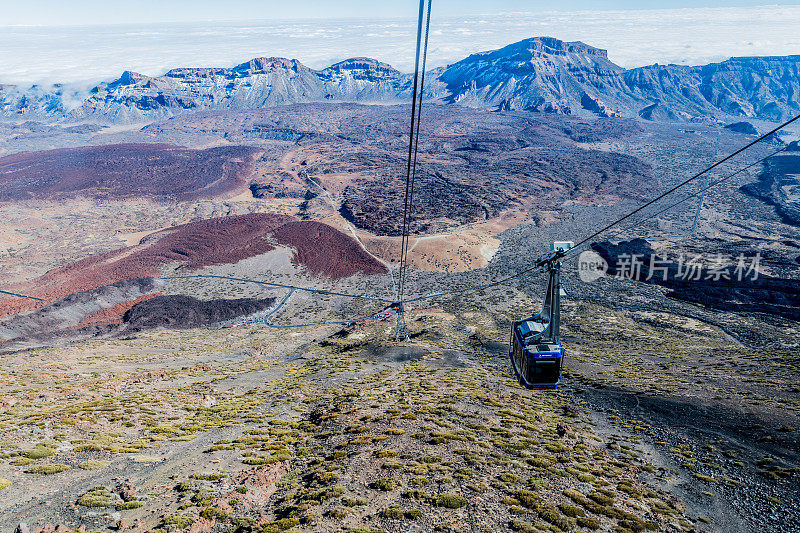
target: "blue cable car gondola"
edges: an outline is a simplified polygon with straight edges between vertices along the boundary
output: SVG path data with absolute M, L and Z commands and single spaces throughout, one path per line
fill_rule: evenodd
M 560 273 L 560 262 L 556 259 L 561 256 L 555 254 L 555 258 L 548 263 L 549 279 L 542 309 L 538 314 L 522 320 L 512 322 L 510 346 L 510 357 L 513 369 L 521 385 L 530 389 L 555 389 L 560 385 L 564 351 L 560 341 L 560 298 L 561 294 Z M 574 245 L 570 242 L 557 242 L 550 246 L 554 252 L 563 252 L 568 250 Z

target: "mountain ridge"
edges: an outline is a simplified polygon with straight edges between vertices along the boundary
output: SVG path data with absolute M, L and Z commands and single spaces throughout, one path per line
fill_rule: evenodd
M 608 59 L 607 51 L 579 41 L 567 42 L 551 37 L 531 37 L 495 50 L 478 52 L 452 64 L 426 72 L 425 96 L 429 99 L 471 107 L 609 117 L 637 117 L 649 120 L 690 121 L 715 119 L 721 116 L 780 121 L 800 112 L 800 55 L 733 57 L 721 62 L 695 66 L 657 63 L 625 70 Z M 399 103 L 409 100 L 413 78 L 376 59 L 365 57 L 349 58 L 317 71 L 296 59 L 262 56 L 232 67 L 178 67 L 154 77 L 127 70 L 116 80 L 100 83 L 85 94 L 55 84 L 50 90 L 36 85 L 26 89 L 10 85 L 0 86 L 0 115 L 11 117 L 30 116 L 72 120 L 95 120 L 127 123 L 168 118 L 183 113 L 200 110 L 249 109 L 299 103 L 330 101 L 373 103 Z

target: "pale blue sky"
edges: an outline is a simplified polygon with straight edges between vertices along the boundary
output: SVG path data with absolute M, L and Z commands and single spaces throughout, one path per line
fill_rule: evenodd
M 244 20 L 330 18 L 384 18 L 413 16 L 418 4 L 416 0 L 161 0 L 0 0 L 0 26 L 15 25 L 81 25 L 224 20 Z M 489 0 L 434 0 L 433 7 L 439 16 L 456 16 L 518 11 L 528 12 L 547 11 L 594 11 L 615 10 L 753 6 L 758 5 L 799 5 L 800 0 L 676 0 L 664 1 L 642 0 L 614 0 L 602 2 L 587 0 Z

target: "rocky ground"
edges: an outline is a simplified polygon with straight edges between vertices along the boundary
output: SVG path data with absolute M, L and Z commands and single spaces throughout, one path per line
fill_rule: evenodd
M 788 530 L 800 514 L 797 484 L 798 380 L 789 367 L 793 354 L 770 351 L 755 357 L 716 327 L 693 328 L 689 320 L 669 313 L 636 320 L 599 305 L 588 311 L 571 302 L 564 317 L 569 355 L 564 388 L 547 393 L 522 390 L 508 372 L 503 317 L 475 310 L 456 315 L 432 308 L 411 314 L 411 344 L 386 342 L 391 329 L 385 322 L 346 330 L 324 329 L 301 333 L 246 326 L 230 329 L 161 330 L 126 339 L 4 355 L 1 475 L 10 485 L 2 490 L 4 531 L 24 520 L 32 529 L 58 524 L 89 529 L 225 531 L 229 530 L 380 531 L 521 531 L 593 529 L 732 531 Z M 675 336 L 662 346 L 653 343 L 654 333 L 670 323 Z
M 248 183 L 209 200 L 111 199 L 68 198 L 3 202 L 1 276 L 20 287 L 49 272 L 103 272 L 110 280 L 76 293 L 54 277 L 52 301 L 2 321 L 0 381 L 0 532 L 25 524 L 32 530 L 135 530 L 236 532 L 309 531 L 791 531 L 800 520 L 797 343 L 796 301 L 798 233 L 772 201 L 794 178 L 787 172 L 756 200 L 740 188 L 758 181 L 759 167 L 708 193 L 693 238 L 658 238 L 687 233 L 696 204 L 655 216 L 649 210 L 613 242 L 644 235 L 648 249 L 668 256 L 761 253 L 763 279 L 780 280 L 782 301 L 756 301 L 759 293 L 714 295 L 710 284 L 684 287 L 684 299 L 674 286 L 608 276 L 592 283 L 580 281 L 572 255 L 564 263 L 563 341 L 568 353 L 564 386 L 557 392 L 526 392 L 511 377 L 506 355 L 509 322 L 537 311 L 544 281 L 536 276 L 486 290 L 434 298 L 410 306 L 411 342 L 394 343 L 392 320 L 368 320 L 354 327 L 269 328 L 238 315 L 257 311 L 255 318 L 281 325 L 372 315 L 385 303 L 307 294 L 221 278 L 153 279 L 181 267 L 193 274 L 246 278 L 392 298 L 398 241 L 370 200 L 384 196 L 394 178 L 381 170 L 399 157 L 403 133 L 393 128 L 407 108 L 316 104 L 259 112 L 197 114 L 133 130 L 82 130 L 46 138 L 47 144 L 165 142 L 199 148 L 229 143 L 259 148 Z M 408 297 L 497 279 L 525 268 L 555 240 L 577 239 L 623 213 L 660 186 L 674 185 L 712 159 L 718 133 L 708 126 L 556 117 L 433 109 L 435 127 L 423 147 L 423 169 L 447 168 L 441 177 L 425 172 L 424 180 L 485 180 L 469 206 L 451 202 L 418 221 L 432 231 L 412 237 Z M 720 154 L 734 150 L 751 137 L 729 131 L 719 134 Z M 108 327 L 128 315 L 148 325 L 115 337 Z M 607 173 L 568 172 L 580 158 L 588 158 Z M 292 221 L 281 227 L 236 224 L 236 220 Z M 436 205 L 435 188 L 421 187 L 423 201 Z M 363 216 L 343 216 L 344 205 L 357 205 Z M 525 185 L 508 177 L 531 168 Z M 739 160 L 718 170 L 717 177 L 740 167 Z M 760 147 L 748 162 L 777 148 Z M 24 139 L 2 145 L 14 152 Z M 182 320 L 165 324 L 158 314 Z

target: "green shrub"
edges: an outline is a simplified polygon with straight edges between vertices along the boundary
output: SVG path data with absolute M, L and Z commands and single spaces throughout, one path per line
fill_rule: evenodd
M 220 522 L 226 521 L 229 519 L 229 515 L 224 511 L 215 507 L 210 507 L 205 509 L 200 512 L 200 517 L 203 518 Z
M 345 488 L 337 484 L 332 486 L 326 487 L 310 492 L 306 495 L 305 499 L 309 500 L 322 501 L 332 498 L 340 496 L 344 493 Z
M 509 528 L 513 531 L 525 533 L 537 533 L 538 530 L 530 524 L 526 522 L 514 519 L 509 522 Z
M 396 457 L 398 456 L 398 452 L 393 450 L 387 449 L 378 449 L 373 452 L 374 456 L 381 458 Z
M 76 503 L 79 505 L 87 507 L 108 507 L 112 505 L 112 493 L 107 490 L 106 488 L 101 486 L 102 487 L 96 487 L 79 497 Z
M 597 518 L 584 516 L 582 517 L 577 517 L 577 524 L 582 527 L 594 530 L 600 529 L 600 522 Z
M 290 460 L 292 457 L 288 451 L 280 451 L 270 455 L 250 457 L 243 460 L 243 463 L 256 466 L 267 465 Z
M 614 498 L 606 494 L 598 493 L 596 492 L 589 495 L 588 497 L 592 500 L 601 505 L 612 505 L 614 502 Z
M 261 533 L 279 533 L 290 529 L 296 526 L 300 523 L 298 519 L 294 518 L 283 518 L 281 519 L 272 521 L 268 523 L 262 528 Z
M 367 505 L 370 501 L 368 499 L 360 496 L 351 497 L 345 498 L 343 503 L 348 507 L 363 506 Z
M 35 460 L 40 459 L 54 455 L 57 451 L 52 447 L 41 443 L 36 445 L 33 449 L 23 453 L 24 456 L 30 459 Z
M 520 489 L 514 491 L 514 495 L 517 500 L 525 507 L 529 508 L 533 508 L 537 506 L 541 501 L 541 496 L 533 491 Z
M 42 464 L 33 466 L 25 470 L 26 473 L 44 474 L 47 475 L 63 472 L 70 469 L 70 465 L 54 463 L 56 464 Z
M 495 477 L 501 481 L 505 483 L 515 483 L 520 481 L 519 477 L 511 473 L 505 472 L 504 472 Z
M 453 509 L 464 507 L 468 503 L 466 499 L 460 495 L 449 493 L 445 493 L 435 496 L 435 506 Z
M 82 469 L 87 470 L 99 469 L 107 467 L 111 462 L 104 460 L 88 460 L 79 464 L 78 467 Z
M 558 507 L 561 512 L 566 516 L 570 517 L 585 516 L 585 512 L 583 509 L 566 504 L 559 504 Z
M 379 479 L 372 483 L 372 488 L 383 491 L 388 492 L 394 490 L 397 484 L 396 480 L 389 478 L 382 478 L 384 479 Z
M 339 476 L 337 472 L 323 471 L 318 471 L 314 473 L 313 477 L 316 482 L 320 484 L 327 484 L 334 483 L 339 480 Z
M 390 507 L 384 509 L 380 511 L 380 515 L 385 518 L 396 519 L 402 519 L 404 515 L 403 511 L 397 507 Z
M 546 468 L 551 466 L 557 462 L 556 458 L 552 456 L 539 454 L 534 456 L 527 459 L 526 460 L 527 463 L 537 468 Z
M 567 518 L 562 516 L 555 508 L 548 505 L 540 505 L 536 507 L 536 511 L 539 517 L 564 531 L 568 531 L 574 528 L 573 522 Z
M 467 479 L 477 474 L 475 471 L 469 468 L 463 467 L 465 468 L 460 468 L 452 475 L 456 478 L 461 479 Z
M 636 532 L 642 532 L 647 529 L 645 524 L 642 520 L 635 517 L 628 517 L 625 519 L 619 520 L 618 525 L 629 530 Z
M 229 477 L 228 474 L 222 473 L 195 473 L 190 476 L 190 479 L 211 481 L 215 481 Z
M 118 511 L 135 509 L 141 507 L 142 507 L 143 503 L 139 501 L 133 500 L 131 501 L 123 502 L 116 505 L 115 508 Z
M 174 514 L 167 517 L 163 519 L 163 525 L 173 525 L 180 529 L 187 528 L 193 524 L 195 520 L 191 516 L 178 514 Z

